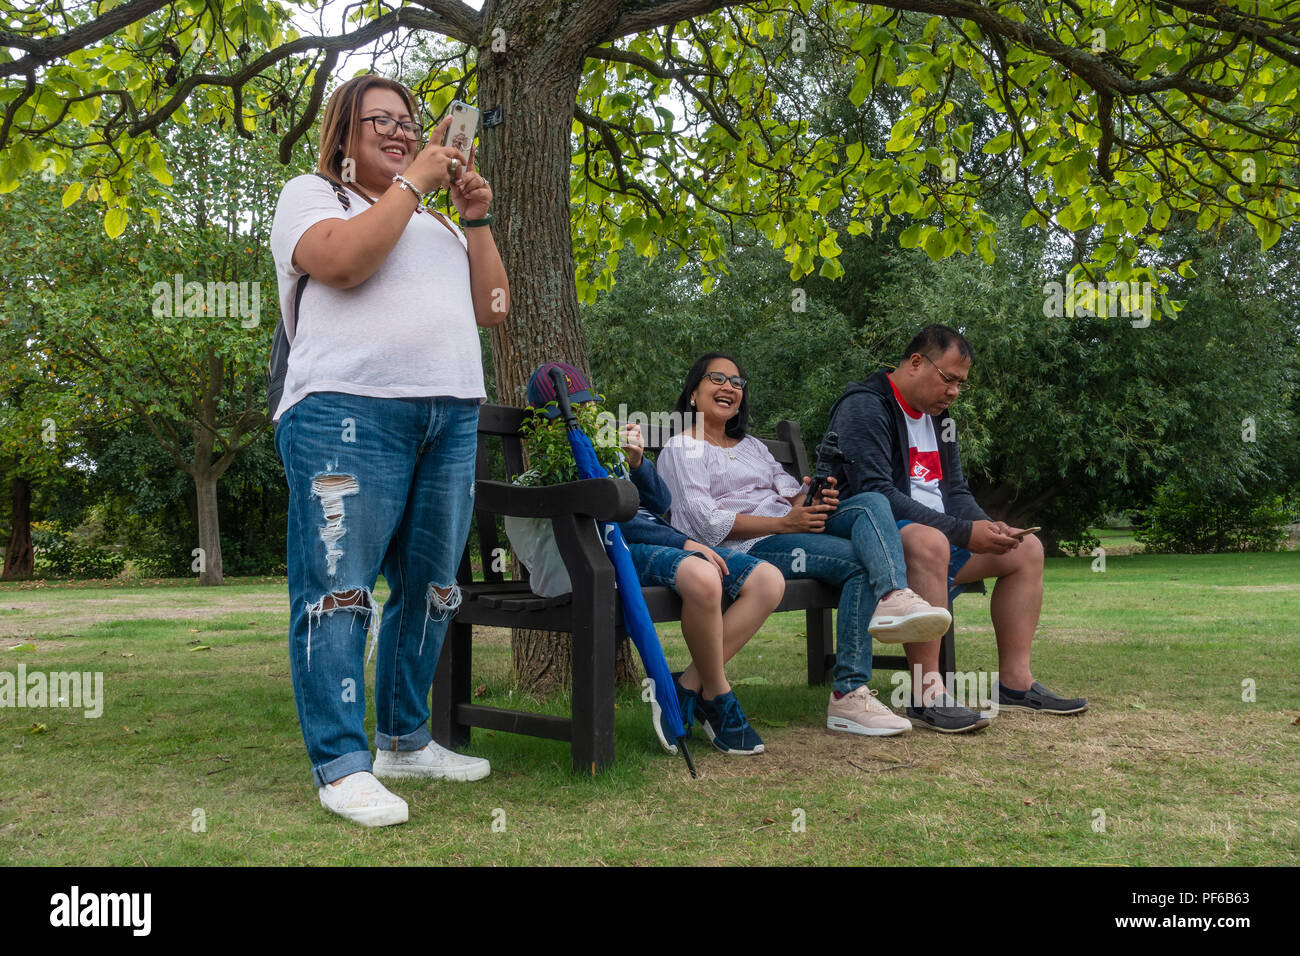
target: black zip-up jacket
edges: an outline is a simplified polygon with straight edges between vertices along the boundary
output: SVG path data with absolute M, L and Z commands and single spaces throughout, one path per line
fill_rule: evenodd
M 939 484 L 945 510 L 943 514 L 912 500 L 908 464 L 909 442 L 904 414 L 897 401 L 887 373 L 882 369 L 861 382 L 852 383 L 831 408 L 829 430 L 837 433 L 839 445 L 848 460 L 835 474 L 843 499 L 865 492 L 879 492 L 888 499 L 895 517 L 938 528 L 956 547 L 968 546 L 974 520 L 992 520 L 978 507 L 962 473 L 955 426 L 947 412 L 932 417 L 938 443 L 942 474 Z M 942 440 L 946 429 L 955 439 L 949 443 Z

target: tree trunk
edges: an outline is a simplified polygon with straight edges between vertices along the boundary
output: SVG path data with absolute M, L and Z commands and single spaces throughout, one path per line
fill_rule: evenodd
M 6 549 L 3 570 L 0 579 L 11 580 L 30 578 L 34 572 L 34 554 L 31 536 L 30 517 L 31 484 L 29 478 L 13 477 L 11 482 L 12 498 L 12 532 Z
M 524 406 L 527 381 L 538 366 L 547 361 L 566 361 L 587 372 L 587 349 L 579 318 L 570 221 L 570 162 L 573 113 L 587 48 L 617 15 L 618 3 L 595 3 L 560 15 L 560 3 L 552 2 L 504 4 L 493 11 L 491 25 L 504 33 L 505 50 L 492 49 L 493 35 L 486 36 L 480 46 L 478 82 L 479 102 L 483 110 L 501 109 L 502 124 L 482 130 L 477 161 L 494 188 L 494 237 L 511 283 L 511 313 L 506 322 L 492 330 L 492 351 L 500 403 Z M 528 690 L 542 694 L 568 685 L 571 672 L 571 634 L 517 629 L 511 633 L 515 678 Z M 620 644 L 616 667 L 620 682 L 635 680 L 638 672 L 627 641 Z M 528 157 L 527 161 L 503 162 L 505 156 Z
M 210 431 L 195 428 L 195 452 L 192 472 L 196 496 L 200 552 L 195 558 L 200 586 L 218 586 L 224 584 L 217 500 L 217 488 L 218 476 L 214 473 L 212 456 L 214 440 Z

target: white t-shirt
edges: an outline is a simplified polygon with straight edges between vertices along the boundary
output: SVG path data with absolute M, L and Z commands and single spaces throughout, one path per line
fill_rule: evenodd
M 485 398 L 480 345 L 471 296 L 466 240 L 461 232 L 451 230 L 431 213 L 413 214 L 399 241 L 378 269 L 362 283 L 350 289 L 336 289 L 314 280 L 307 281 L 300 305 L 301 321 L 292 308 L 301 271 L 292 264 L 293 252 L 306 230 L 324 219 L 350 219 L 368 209 L 371 204 L 350 189 L 351 207 L 345 211 L 329 183 L 314 175 L 302 175 L 287 182 L 279 197 L 271 233 L 271 247 L 276 266 L 280 303 L 291 348 L 283 395 L 274 420 L 309 393 L 328 391 L 382 398 L 425 397 Z
M 910 482 L 910 495 L 913 500 L 940 513 L 945 513 L 940 484 L 942 469 L 937 439 L 931 416 L 912 408 L 903 398 L 891 379 L 890 382 L 896 399 L 903 412 L 908 434 L 908 470 Z

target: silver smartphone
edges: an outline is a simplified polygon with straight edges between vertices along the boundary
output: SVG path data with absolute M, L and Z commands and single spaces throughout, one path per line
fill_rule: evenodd
M 456 147 L 468 158 L 478 126 L 480 111 L 475 107 L 460 101 L 454 101 L 450 104 L 449 111 L 452 121 L 446 133 L 442 145 Z

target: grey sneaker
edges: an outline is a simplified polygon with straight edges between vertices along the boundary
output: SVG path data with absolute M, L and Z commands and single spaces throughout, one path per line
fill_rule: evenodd
M 1088 701 L 1084 698 L 1067 699 L 1055 694 L 1036 680 L 1022 698 L 1014 698 L 1006 694 L 1000 680 L 998 709 L 1011 709 L 1063 715 L 1080 713 L 1088 709 Z
M 951 697 L 946 694 L 932 706 L 920 707 L 910 704 L 907 708 L 907 716 L 914 727 L 922 728 L 950 734 L 978 731 L 988 726 L 991 719 L 971 709 L 957 704 Z

